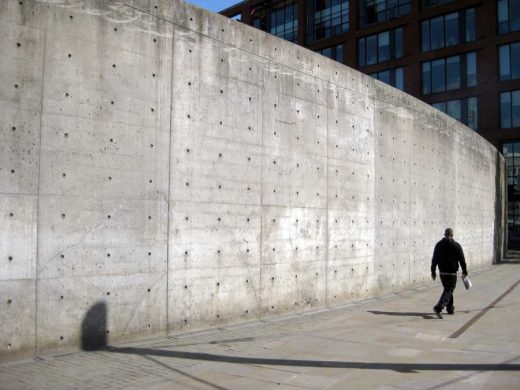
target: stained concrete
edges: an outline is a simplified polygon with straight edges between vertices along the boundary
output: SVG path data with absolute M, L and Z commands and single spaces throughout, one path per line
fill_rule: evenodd
M 500 260 L 503 246 L 504 162 L 499 153 L 476 133 L 416 99 L 320 55 L 224 17 L 187 5 L 179 0 L 88 0 L 84 1 L 8 0 L 0 3 L 0 79 L 3 86 L 0 92 L 0 239 L 0 289 L 5 300 L 0 310 L 0 357 L 8 359 L 80 347 L 86 324 L 97 324 L 85 317 L 94 306 L 106 308 L 107 341 L 112 342 L 306 312 L 428 281 L 431 250 L 447 225 L 453 227 L 467 254 L 469 266 L 474 270 Z

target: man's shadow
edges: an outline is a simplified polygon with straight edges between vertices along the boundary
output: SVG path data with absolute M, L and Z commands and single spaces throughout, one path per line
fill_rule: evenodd
M 81 327 L 81 350 L 95 350 L 107 347 L 107 306 L 105 302 L 99 301 L 91 307 L 85 315 Z
M 429 313 L 407 312 L 400 312 L 380 311 L 376 311 L 372 310 L 367 312 L 377 315 L 397 316 L 406 317 L 421 317 L 426 320 L 435 319 L 436 317 Z

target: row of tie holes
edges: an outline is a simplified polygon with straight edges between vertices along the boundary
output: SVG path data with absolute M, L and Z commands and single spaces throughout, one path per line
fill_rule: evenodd
M 70 95 L 67 91 L 65 94 L 66 97 L 70 97 Z M 115 105 L 115 101 L 111 100 L 111 105 Z M 188 114 L 187 113 L 187 118 L 190 119 L 192 115 Z M 21 47 L 21 43 L 17 43 L 17 47 Z M 248 126 L 248 130 L 252 130 L 252 126 Z M 70 58 L 73 56 L 69 52 L 68 57 Z M 152 106 L 151 111 L 155 113 L 155 110 Z M 190 82 L 187 83 L 190 87 L 193 84 Z M 222 90 L 219 91 L 222 95 L 225 92 Z M 111 67 L 116 68 L 116 64 L 113 64 Z M 151 75 L 156 78 L 156 76 L 155 72 Z M 17 88 L 20 86 L 17 84 L 15 84 L 15 88 Z M 295 110 L 298 114 L 301 110 Z M 320 119 L 320 115 L 317 115 L 317 118 Z M 249 101 L 253 100 L 251 99 L 253 98 L 249 97 Z M 277 106 L 277 104 L 274 104 L 275 109 Z M 153 41 L 156 42 L 156 38 L 154 38 Z M 339 98 L 338 94 L 335 98 Z M 338 120 L 336 120 L 336 124 L 338 124 Z M 223 123 L 221 120 L 220 124 L 222 125 Z M 278 133 L 274 132 L 274 136 Z M 321 142 L 317 141 L 317 145 Z M 117 31 L 117 28 L 114 28 L 115 31 Z M 320 93 L 320 90 L 317 90 L 318 93 Z M 248 69 L 252 70 L 252 67 Z M 299 140 L 299 136 L 296 138 Z M 336 148 L 338 148 L 338 145 L 336 145 Z M 351 150 L 355 151 L 355 148 Z M 224 62 L 223 58 L 221 61 Z M 354 125 L 351 126 L 354 128 Z M 275 78 L 277 77 L 275 74 Z M 367 128 L 367 132 L 369 131 Z M 300 85 L 299 82 L 298 85 Z M 351 103 L 354 104 L 354 102 Z M 190 51 L 191 53 L 191 48 Z
M 114 27 L 113 29 L 115 33 L 116 32 L 118 31 L 118 27 Z M 73 15 L 69 15 L 70 20 L 74 19 Z M 19 1 L 19 5 L 23 5 L 23 1 Z M 158 9 L 158 5 L 154 5 L 154 9 Z M 21 43 L 17 43 L 17 47 L 21 47 Z M 156 38 L 153 39 L 154 43 L 158 42 L 157 41 Z M 190 17 L 190 21 L 194 21 L 192 17 Z M 223 27 L 221 30 L 223 33 L 225 30 Z M 253 41 L 250 37 L 249 41 L 253 43 Z M 300 56 L 297 56 L 297 60 L 300 60 Z M 336 70 L 335 74 L 337 77 L 338 73 Z M 192 53 L 192 49 L 189 49 L 189 52 Z M 317 64 L 317 67 L 320 68 L 320 64 Z M 277 51 L 277 47 L 274 47 L 275 51 Z M 113 65 L 114 69 L 116 67 L 114 63 Z M 366 85 L 367 89 L 369 86 L 367 83 Z M 221 62 L 224 62 L 223 58 L 222 60 L 221 58 Z M 249 68 L 250 72 L 253 68 Z M 18 85 L 15 85 L 16 88 L 18 88 Z M 71 57 L 70 53 L 68 57 Z M 155 74 L 153 74 L 153 77 L 155 77 Z M 352 81 L 354 81 L 354 78 L 352 78 Z M 367 110 L 370 107 L 366 107 Z M 274 77 L 277 78 L 276 74 Z M 300 85 L 298 82 L 298 86 Z M 338 98 L 338 96 L 335 97 Z M 319 94 L 319 89 L 318 92 Z
M 22 47 L 21 43 L 17 42 L 17 47 Z M 68 58 L 72 58 L 72 53 L 68 53 Z M 67 91 L 64 96 L 69 97 L 70 95 Z M 156 43 L 158 39 L 154 38 L 153 37 L 153 42 Z M 152 77 L 156 78 L 156 73 L 152 73 Z M 19 84 L 14 84 L 15 88 L 19 88 Z M 116 68 L 116 64 L 111 64 L 114 69 Z M 112 101 L 111 101 L 112 106 L 116 102 Z M 151 110 L 153 112 L 156 110 L 152 107 Z M 117 27 L 114 27 L 114 31 L 117 31 Z M 339 99 L 339 95 L 336 95 L 336 99 Z M 190 82 L 187 83 L 191 86 L 193 84 Z M 192 53 L 192 49 L 189 49 L 189 52 Z M 249 67 L 249 70 L 252 71 L 252 67 Z M 320 90 L 318 88 L 317 93 L 320 93 Z M 221 95 L 223 92 L 223 90 L 220 90 Z M 224 62 L 224 59 L 221 59 L 221 62 Z M 274 75 L 274 78 L 277 78 L 277 75 Z M 354 100 L 351 104 L 355 104 Z M 318 114 L 317 118 L 319 119 L 320 117 Z M 71 20 L 74 17 L 70 16 Z M 298 86 L 300 86 L 300 83 L 297 83 Z M 188 113 L 188 118 L 190 118 L 190 116 Z M 248 99 L 251 101 L 251 98 Z M 273 106 L 276 107 L 276 104 Z M 299 110 L 296 111 L 299 113 Z
M 64 96 L 69 97 L 70 95 L 67 91 Z M 17 47 L 21 47 L 21 43 L 17 42 Z M 153 42 L 157 42 L 157 38 L 153 38 Z M 187 114 L 187 118 L 191 118 L 191 114 Z M 69 52 L 68 57 L 70 58 L 73 56 Z M 116 69 L 116 64 L 113 64 L 112 67 Z M 157 74 L 153 73 L 152 75 L 155 79 L 156 75 Z M 192 83 L 188 81 L 188 85 L 192 86 Z M 15 84 L 15 88 L 19 88 L 18 84 Z M 220 90 L 220 93 L 223 94 L 224 90 Z M 112 100 L 111 103 L 113 105 L 116 103 Z M 152 107 L 151 110 L 153 112 L 156 110 Z M 115 27 L 113 31 L 117 31 L 117 27 Z M 336 95 L 336 99 L 338 99 L 340 95 Z M 252 129 L 249 125 L 248 129 L 250 130 Z M 301 111 L 297 110 L 296 110 L 298 114 Z M 318 120 L 320 117 L 320 115 L 317 115 Z M 317 90 L 317 93 L 320 93 L 320 90 Z M 274 104 L 274 107 L 277 107 L 277 104 Z M 189 52 L 191 53 L 192 51 L 190 48 Z M 224 62 L 223 58 L 220 62 Z M 249 101 L 251 101 L 251 97 L 249 97 Z M 351 104 L 355 104 L 353 100 Z M 74 17 L 70 16 L 71 20 Z M 249 68 L 250 71 L 253 68 Z M 335 123 L 338 123 L 337 119 Z M 277 78 L 276 74 L 274 77 Z M 276 132 L 273 133 L 276 135 Z M 319 144 L 319 141 L 316 142 Z M 298 82 L 298 86 L 300 85 Z M 354 124 L 352 127 L 354 128 Z M 367 132 L 369 131 L 367 128 Z M 219 123 L 222 124 L 222 122 Z M 299 139 L 299 137 L 296 138 Z M 338 145 L 335 146 L 338 147 Z
M 154 5 L 154 9 L 158 9 L 158 5 Z M 69 17 L 72 21 L 73 19 L 73 15 L 70 15 Z M 116 32 L 118 31 L 117 27 L 114 27 L 114 31 Z M 190 21 L 193 21 L 193 17 L 189 17 Z M 223 28 L 220 29 L 222 30 L 220 31 L 225 32 L 225 29 Z M 297 56 L 297 59 L 300 60 L 300 56 Z M 254 41 L 250 38 L 249 41 L 252 42 Z M 22 2 L 18 3 L 21 5 L 24 3 Z M 277 51 L 277 47 L 275 47 L 274 50 Z M 156 40 L 154 37 L 153 41 L 156 42 Z M 190 48 L 189 52 L 191 53 L 192 51 Z M 317 67 L 319 68 L 320 66 L 318 63 Z M 338 71 L 334 74 L 338 75 Z M 222 62 L 224 61 L 222 60 L 221 60 Z M 354 81 L 354 79 L 351 80 Z M 368 83 L 367 86 L 368 88 Z M 250 69 L 251 71 L 251 68 Z M 276 79 L 276 76 L 275 77 Z

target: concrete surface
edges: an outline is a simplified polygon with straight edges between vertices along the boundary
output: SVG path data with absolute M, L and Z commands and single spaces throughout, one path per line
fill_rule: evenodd
M 53 351 L 69 351 L 87 345 L 161 335 L 177 330 L 187 331 L 310 311 L 427 282 L 432 248 L 447 226 L 451 226 L 466 252 L 471 270 L 499 261 L 504 241 L 504 162 L 498 151 L 473 131 L 418 100 L 329 59 L 245 25 L 174 0 L 0 0 L 0 262 L 0 359 L 16 359 Z
M 173 334 L 165 338 L 113 346 L 101 351 L 40 356 L 31 360 L 0 364 L 0 381 L 2 389 L 279 389 L 518 389 L 520 384 L 520 337 L 517 324 L 520 317 L 520 261 L 490 267 L 482 272 L 470 274 L 475 287 L 467 291 L 459 281 L 455 294 L 456 313 L 437 320 L 431 309 L 441 293 L 440 281 L 427 286 L 335 308 L 289 317 L 253 322 L 237 326 L 222 327 L 209 331 L 185 334 Z

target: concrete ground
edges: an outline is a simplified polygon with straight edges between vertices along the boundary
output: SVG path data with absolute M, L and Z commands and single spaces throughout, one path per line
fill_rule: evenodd
M 440 320 L 433 315 L 432 308 L 441 292 L 439 280 L 426 287 L 296 317 L 265 321 L 201 332 L 114 346 L 103 351 L 70 353 L 0 364 L 0 389 L 9 389 L 303 389 L 520 389 L 520 261 L 513 259 L 506 263 L 494 266 L 478 273 L 469 273 L 475 286 L 467 292 L 459 281 L 455 294 L 456 314 Z

